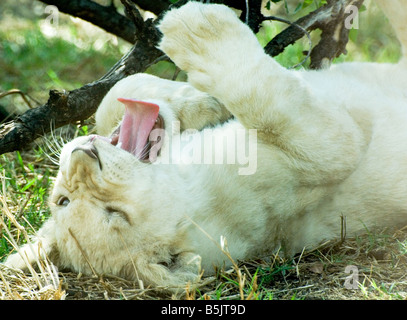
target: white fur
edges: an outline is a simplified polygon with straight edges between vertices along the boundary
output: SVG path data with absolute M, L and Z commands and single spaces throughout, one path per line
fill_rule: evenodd
M 219 247 L 221 238 L 227 240 L 227 249 L 234 259 L 246 259 L 281 249 L 287 254 L 293 254 L 328 239 L 341 237 L 341 216 L 346 216 L 347 236 L 354 235 L 377 226 L 400 227 L 407 223 L 407 128 L 407 80 L 405 13 L 403 0 L 379 1 L 391 20 L 403 47 L 403 59 L 397 64 L 353 63 L 337 65 L 328 70 L 316 71 L 290 71 L 283 68 L 263 52 L 254 35 L 226 6 L 190 3 L 167 14 L 159 26 L 164 35 L 160 46 L 180 68 L 188 72 L 189 84 L 173 82 L 146 75 L 133 75 L 119 82 L 105 97 L 96 115 L 99 132 L 105 135 L 113 130 L 123 116 L 123 106 L 115 100 L 120 96 L 157 102 L 167 126 L 179 119 L 181 132 L 172 131 L 165 143 L 163 153 L 169 150 L 170 163 L 144 164 L 130 154 L 96 137 L 93 143 L 98 151 L 100 163 L 83 152 L 72 152 L 75 147 L 89 143 L 89 137 L 77 138 L 65 146 L 61 155 L 59 172 L 51 200 L 53 215 L 40 232 L 48 253 L 57 265 L 82 272 L 91 273 L 88 261 L 97 273 L 110 273 L 156 285 L 181 285 L 188 281 L 195 281 L 201 268 L 208 274 L 213 271 L 213 266 L 230 262 Z M 190 155 L 190 147 L 203 142 L 206 147 L 212 142 L 228 138 L 246 128 L 246 139 L 256 146 L 256 170 L 251 174 L 239 175 L 240 164 L 182 164 Z M 19 255 L 11 255 L 5 263 L 21 268 L 25 266 Z M 180 159 L 170 162 L 177 156 L 171 145 L 179 140 Z M 56 205 L 62 195 L 70 199 L 69 205 Z M 257 136 L 249 135 L 248 129 L 256 129 Z M 188 131 L 190 140 L 183 139 Z M 236 118 L 228 121 L 231 113 Z

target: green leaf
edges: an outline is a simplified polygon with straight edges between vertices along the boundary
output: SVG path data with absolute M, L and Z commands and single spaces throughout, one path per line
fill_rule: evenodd
M 304 0 L 303 5 L 302 7 L 305 8 L 311 5 L 314 1 L 315 0 Z
M 287 0 L 284 0 L 284 4 L 285 8 L 287 14 L 289 14 L 289 12 Z
M 28 189 L 35 183 L 37 179 L 35 178 L 31 179 L 21 190 L 21 192 L 25 192 Z
M 23 160 L 19 151 L 16 152 L 17 161 L 22 169 L 23 169 L 24 174 L 25 173 L 24 168 L 24 164 Z
M 353 27 L 350 31 L 349 29 L 349 38 L 352 42 L 356 43 L 357 42 L 358 30 L 354 28 Z
M 294 13 L 296 13 L 302 9 L 304 5 L 305 4 L 300 2 L 297 6 L 294 11 Z

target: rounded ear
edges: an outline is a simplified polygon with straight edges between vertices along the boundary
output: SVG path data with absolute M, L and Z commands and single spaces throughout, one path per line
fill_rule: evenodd
M 191 89 L 196 91 L 195 95 L 191 95 L 191 97 L 186 97 L 178 104 L 178 108 L 175 112 L 177 117 L 181 123 L 181 131 L 188 129 L 194 129 L 201 130 L 206 127 L 211 126 L 215 126 L 223 123 L 230 119 L 232 115 L 226 107 L 216 99 L 205 93 L 201 92 L 196 89 L 191 87 Z
M 124 115 L 125 111 L 123 104 L 118 101 L 116 97 L 111 94 L 107 94 L 102 101 L 97 110 L 95 114 L 96 128 L 97 134 L 108 137 L 116 129 Z

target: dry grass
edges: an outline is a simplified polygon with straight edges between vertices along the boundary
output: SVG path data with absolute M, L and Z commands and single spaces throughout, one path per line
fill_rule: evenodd
M 162 299 L 217 299 L 224 300 L 247 299 L 271 299 L 275 300 L 304 299 L 407 299 L 407 228 L 397 231 L 367 232 L 364 236 L 326 243 L 311 251 L 305 251 L 290 259 L 284 258 L 277 254 L 255 260 L 237 263 L 233 260 L 233 267 L 228 270 L 218 270 L 215 276 L 202 279 L 196 288 L 187 287 L 177 292 L 172 291 L 167 288 L 140 288 L 137 283 L 107 275 L 89 276 L 58 270 L 49 261 L 43 261 L 31 267 L 28 273 L 8 268 L 0 264 L 0 299 L 60 300 L 58 299 L 93 300 L 110 299 L 114 300 L 141 299 L 157 300 Z M 0 241 L 6 241 L 15 249 L 24 242 L 30 242 L 29 235 L 36 231 L 31 230 L 31 222 L 27 220 L 29 202 L 32 210 L 44 210 L 43 198 L 34 196 L 35 190 L 26 189 L 30 196 L 23 198 L 24 192 L 14 190 L 7 184 L 10 179 L 16 180 L 22 187 L 37 177 L 40 185 L 44 183 L 40 178 L 45 170 L 50 170 L 55 174 L 57 169 L 42 153 L 35 154 L 31 151 L 22 155 L 22 158 L 30 160 L 34 167 L 30 168 L 20 168 L 13 162 L 18 162 L 14 155 L 3 156 L 3 161 L 8 161 L 7 168 L 0 172 L 1 180 L 0 205 L 1 212 L 0 227 Z M 354 282 L 352 276 L 356 275 L 354 271 L 358 271 L 356 288 L 349 288 Z M 227 243 L 219 244 L 219 249 L 227 253 Z M 6 170 L 15 170 L 12 176 L 6 177 Z
M 407 262 L 407 234 L 404 229 L 391 234 L 385 233 L 371 233 L 356 239 L 346 239 L 340 243 L 327 243 L 312 251 L 303 252 L 292 259 L 281 258 L 278 254 L 256 260 L 237 263 L 229 270 L 219 270 L 214 277 L 203 278 L 196 288 L 185 287 L 185 291 L 174 292 L 165 288 L 141 288 L 134 282 L 111 276 L 87 276 L 70 272 L 59 272 L 47 261 L 42 261 L 38 266 L 32 266 L 29 274 L 0 265 L 0 299 L 58 300 L 63 299 L 88 300 L 115 300 L 204 299 L 234 300 L 239 299 L 280 299 L 284 300 L 297 299 L 381 299 L 407 299 L 407 276 L 406 272 Z M 11 216 L 14 232 L 9 230 L 10 226 L 2 219 L 2 229 L 11 236 L 22 233 L 29 240 L 23 227 Z M 346 279 L 353 276 L 356 269 L 358 283 Z M 350 289 L 349 285 L 356 284 L 357 288 Z M 346 272 L 350 265 L 353 272 Z M 2 213 L 10 214 L 6 209 Z
M 239 273 L 234 270 L 220 273 L 215 281 L 206 288 L 205 297 L 224 299 L 242 299 L 241 291 L 245 292 L 243 299 L 282 299 L 286 300 L 297 299 L 333 299 L 337 300 L 362 299 L 407 299 L 407 257 L 405 253 L 405 247 L 407 236 L 405 231 L 401 230 L 389 235 L 383 233 L 369 234 L 356 239 L 347 239 L 340 243 L 329 242 L 323 245 L 317 249 L 302 253 L 292 259 L 284 259 L 277 255 L 262 259 L 244 262 L 239 265 Z M 358 282 L 353 282 L 354 271 L 358 272 L 357 276 Z M 237 284 L 242 282 L 240 277 L 244 277 L 243 286 Z M 356 288 L 349 288 L 355 283 Z M 225 278 L 231 279 L 225 282 Z M 353 272 L 349 272 L 348 267 Z
M 239 268 L 220 272 L 214 277 L 203 279 L 197 289 L 174 293 L 164 288 L 154 288 L 140 289 L 136 283 L 110 276 L 86 276 L 69 272 L 59 272 L 57 275 L 47 270 L 33 274 L 25 274 L 18 270 L 9 269 L 4 266 L 0 266 L 0 299 L 58 300 L 63 299 L 88 300 L 127 300 L 134 299 L 138 300 L 179 299 L 216 299 L 225 300 L 248 299 L 271 299 L 275 300 L 308 299 L 362 300 L 371 299 L 378 300 L 407 299 L 406 255 L 400 253 L 400 245 L 406 238 L 405 232 L 400 232 L 388 240 L 388 245 L 384 247 L 369 246 L 367 239 L 360 240 L 348 240 L 339 247 L 328 244 L 313 252 L 306 252 L 289 263 L 277 256 L 239 264 Z M 358 277 L 359 281 L 357 289 L 347 289 L 345 285 L 347 277 L 352 275 L 345 272 L 348 265 L 356 266 L 359 272 Z M 282 265 L 291 266 L 285 268 L 286 272 L 277 272 Z M 259 270 L 272 270 L 261 275 Z
M 231 270 L 219 270 L 214 277 L 204 278 L 197 287 L 174 293 L 166 288 L 140 288 L 137 283 L 109 276 L 87 276 L 70 272 L 57 271 L 49 262 L 44 262 L 26 274 L 20 271 L 7 268 L 0 263 L 0 299 L 58 300 L 63 299 L 92 300 L 114 299 L 282 299 L 405 299 L 407 295 L 407 230 L 395 232 L 369 233 L 357 239 L 346 239 L 342 242 L 327 243 L 314 250 L 301 253 L 293 259 L 284 258 L 277 254 L 251 261 L 236 263 Z M 28 235 L 34 233 L 28 225 L 32 224 L 35 230 L 39 228 L 41 217 L 48 213 L 44 209 L 46 197 L 38 196 L 38 190 L 42 188 L 50 189 L 45 171 L 55 172 L 57 168 L 42 154 L 35 155 L 33 151 L 23 154 L 24 164 L 19 164 L 14 154 L 5 155 L 0 158 L 1 196 L 0 242 L 14 239 L 14 245 L 18 245 L 25 241 L 29 241 Z M 350 41 L 348 58 L 355 58 L 361 60 L 379 60 L 392 61 L 398 59 L 398 42 L 382 36 L 391 32 L 387 24 L 378 12 L 369 9 L 369 14 L 362 14 L 357 44 Z M 349 266 L 356 266 L 353 271 L 357 270 L 359 282 L 356 289 L 346 289 L 347 278 L 355 273 L 347 273 Z M 13 72 L 5 74 L 4 82 L 15 78 L 14 70 L 25 70 L 24 76 L 30 68 L 18 67 L 13 64 L 6 67 Z M 39 91 L 43 92 L 44 82 L 49 81 L 47 74 L 45 80 L 35 81 L 35 74 L 28 73 L 31 85 L 41 83 Z M 95 79 L 93 74 L 94 64 L 86 64 L 92 67 L 92 72 L 67 72 L 76 78 L 81 75 Z M 19 62 L 27 60 L 29 65 L 33 65 L 33 53 L 28 51 L 29 60 L 21 56 L 16 60 L 14 53 L 10 57 Z M 65 46 L 70 53 L 73 47 L 61 44 L 51 52 L 60 56 Z M 49 46 L 38 45 L 35 52 L 43 54 L 51 50 Z M 12 179 L 17 187 L 5 186 L 6 179 Z M 44 68 L 39 62 L 34 62 L 35 70 Z M 19 84 L 23 83 L 22 73 L 17 72 Z M 60 70 L 55 66 L 56 73 L 66 74 L 65 69 Z M 36 217 L 30 218 L 31 212 L 41 212 Z M 38 30 L 29 23 L 28 30 Z M 0 250 L 0 262 L 5 253 Z M 60 84 L 51 82 L 50 86 L 54 87 Z M 8 21 L 1 26 L 12 25 Z M 78 61 L 79 52 L 73 58 Z M 40 62 L 51 60 L 40 58 Z M 43 38 L 36 36 L 37 42 Z M 85 62 L 89 59 L 85 54 Z M 13 30 L 17 27 L 14 22 Z

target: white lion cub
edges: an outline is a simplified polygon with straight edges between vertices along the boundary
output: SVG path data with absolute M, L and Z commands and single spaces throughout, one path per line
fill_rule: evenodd
M 234 260 L 245 259 L 270 253 L 279 249 L 289 255 L 328 239 L 340 237 L 342 216 L 346 217 L 347 235 L 353 235 L 376 226 L 403 227 L 407 222 L 407 36 L 405 5 L 403 0 L 379 0 L 379 4 L 390 18 L 403 49 L 403 57 L 398 64 L 353 63 L 338 65 L 323 71 L 287 71 L 265 53 L 251 30 L 238 19 L 233 11 L 223 5 L 208 5 L 192 2 L 167 13 L 159 26 L 164 35 L 160 47 L 177 65 L 188 73 L 189 84 L 169 81 L 142 74 L 131 76 L 117 83 L 102 102 L 96 116 L 99 135 L 77 138 L 64 146 L 60 159 L 60 168 L 51 198 L 52 215 L 38 233 L 37 243 L 41 242 L 41 249 L 57 266 L 84 273 L 112 274 L 152 285 L 180 286 L 199 278 L 202 269 L 207 275 L 214 271 L 213 266 L 230 263 L 219 246 L 227 241 L 227 249 Z M 6 265 L 20 268 L 40 258 L 39 249 L 25 245 L 7 259 Z

